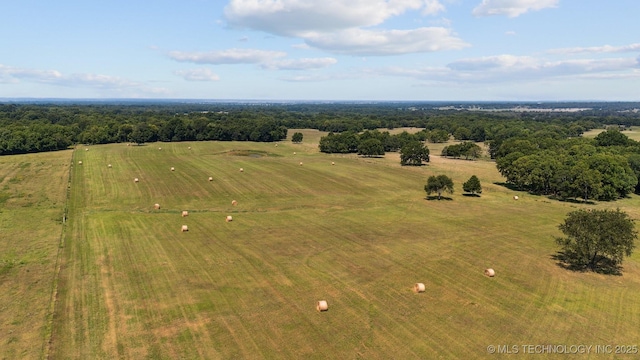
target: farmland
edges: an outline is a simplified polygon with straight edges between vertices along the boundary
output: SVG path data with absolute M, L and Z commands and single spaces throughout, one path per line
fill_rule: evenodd
M 140 147 L 116 144 L 84 147 L 71 151 L 2 158 L 6 199 L 2 209 L 2 243 L 18 260 L 0 274 L 0 287 L 14 290 L 0 294 L 2 329 L 13 322 L 13 334 L 0 334 L 0 358 L 30 358 L 73 359 L 284 358 L 336 359 L 485 358 L 488 344 L 638 345 L 640 313 L 640 253 L 626 260 L 622 277 L 569 272 L 556 265 L 554 236 L 560 236 L 557 226 L 568 212 L 587 205 L 552 200 L 507 189 L 493 162 L 433 158 L 426 167 L 400 167 L 398 153 L 389 153 L 383 158 L 360 158 L 354 154 L 330 155 L 318 153 L 319 130 L 305 130 L 303 143 L 210 142 L 151 143 Z M 423 187 L 428 176 L 436 174 L 450 175 L 456 187 L 449 200 L 426 201 Z M 640 198 L 634 195 L 614 203 L 599 203 L 590 207 L 621 209 L 640 219 Z M 485 189 L 480 198 L 462 196 L 461 184 L 475 173 Z M 70 177 L 67 222 L 61 224 L 68 173 Z M 314 306 L 318 300 L 327 300 L 330 309 L 319 314 Z M 426 283 L 426 291 L 418 295 L 411 290 L 416 282 Z M 486 267 L 495 268 L 496 278 L 483 276 Z M 440 154 L 441 145 L 430 147 L 432 155 Z M 52 282 L 56 301 L 50 302 Z M 189 232 L 180 232 L 181 225 L 188 225 Z M 27 290 L 17 287 L 37 282 Z M 28 303 L 15 301 L 27 295 Z

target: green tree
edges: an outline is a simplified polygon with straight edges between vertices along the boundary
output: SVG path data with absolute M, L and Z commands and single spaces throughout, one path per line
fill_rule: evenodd
M 418 141 L 410 141 L 402 147 L 400 155 L 401 159 L 401 165 L 411 165 L 418 166 L 422 165 L 422 162 L 429 162 L 430 158 L 429 156 L 430 154 L 429 149 L 422 143 Z
M 572 191 L 571 193 L 576 197 L 581 196 L 584 202 L 591 198 L 596 199 L 602 194 L 602 176 L 600 172 L 596 170 L 590 169 L 584 161 L 581 161 L 571 169 L 571 176 L 573 180 L 569 186 Z
M 436 129 L 431 131 L 430 131 L 427 137 L 428 140 L 433 143 L 443 143 L 448 141 L 449 140 L 450 134 L 445 130 L 440 129 Z
M 295 132 L 292 136 L 292 142 L 297 143 L 301 143 L 303 139 L 303 134 L 300 132 Z
M 627 214 L 618 210 L 579 210 L 570 212 L 564 222 L 558 226 L 566 237 L 556 239 L 556 243 L 561 246 L 561 260 L 571 268 L 579 270 L 584 269 L 605 272 L 618 272 L 624 256 L 630 257 L 635 246 L 634 242 L 637 236 L 634 223 Z
M 599 146 L 623 146 L 631 144 L 633 141 L 629 139 L 626 135 L 621 133 L 618 129 L 609 129 L 609 130 L 602 132 L 595 137 L 596 144 Z
M 443 192 L 446 192 L 453 195 L 454 187 L 453 180 L 445 175 L 439 175 L 437 176 L 430 176 L 427 181 L 427 183 L 424 188 L 427 193 L 427 195 L 431 195 L 433 193 L 438 193 L 438 200 L 440 200 Z
M 358 146 L 358 154 L 369 157 L 374 156 L 379 156 L 384 155 L 384 147 L 381 141 L 374 138 L 370 138 L 360 142 Z
M 459 140 L 467 140 L 471 139 L 472 134 L 470 129 L 466 128 L 467 127 L 459 126 L 453 133 L 453 135 L 454 139 Z
M 473 193 L 471 194 L 481 193 L 482 191 L 481 183 L 476 175 L 472 175 L 469 179 L 468 181 L 463 184 L 463 191 Z

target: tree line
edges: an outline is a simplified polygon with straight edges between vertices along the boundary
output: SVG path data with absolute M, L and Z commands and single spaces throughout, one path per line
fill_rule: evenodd
M 267 142 L 285 139 L 289 129 L 311 128 L 330 132 L 320 140 L 320 151 L 330 153 L 357 153 L 363 156 L 382 156 L 385 152 L 400 151 L 403 165 L 418 165 L 429 160 L 429 153 L 425 143 L 441 143 L 453 138 L 462 142 L 446 146 L 440 155 L 457 158 L 473 159 L 480 155 L 478 143 L 484 143 L 502 175 L 511 186 L 536 194 L 551 195 L 562 199 L 615 200 L 633 192 L 640 193 L 640 146 L 617 129 L 640 124 L 640 113 L 622 109 L 620 104 L 581 113 L 530 113 L 451 111 L 437 110 L 435 106 L 403 104 L 219 104 L 135 103 L 126 104 L 0 104 L 0 155 L 60 150 L 75 144 L 100 144 L 120 142 L 189 141 L 219 140 L 224 141 L 256 141 Z M 593 140 L 580 137 L 586 130 L 608 126 L 612 126 Z M 405 132 L 393 135 L 378 128 L 394 129 L 398 127 L 411 127 L 423 129 L 412 134 Z
M 530 136 L 519 136 L 505 139 L 495 151 L 496 167 L 511 185 L 535 194 L 551 195 L 561 199 L 603 200 L 608 201 L 623 198 L 633 192 L 640 193 L 638 182 L 640 175 L 640 143 L 631 139 L 616 129 L 610 129 L 599 134 L 595 139 Z

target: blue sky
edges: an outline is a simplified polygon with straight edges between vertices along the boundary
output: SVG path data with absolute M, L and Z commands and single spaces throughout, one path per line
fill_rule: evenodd
M 391 100 L 532 101 L 579 100 L 640 101 L 640 0 L 238 0 L 224 1 L 202 0 L 82 0 L 3 0 L 0 27 L 0 98 L 157 98 L 292 100 Z

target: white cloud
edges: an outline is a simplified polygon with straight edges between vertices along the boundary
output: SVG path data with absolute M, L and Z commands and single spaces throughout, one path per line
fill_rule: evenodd
M 292 48 L 306 50 L 306 49 L 310 49 L 310 46 L 308 44 L 304 43 L 299 43 L 301 44 L 296 44 L 292 45 Z
M 210 69 L 202 68 L 196 68 L 198 69 L 181 70 L 173 72 L 179 76 L 183 77 L 186 81 L 216 81 L 220 80 L 219 76 L 211 71 Z
M 453 70 L 462 71 L 486 71 L 494 69 L 522 69 L 535 67 L 537 65 L 537 61 L 533 58 L 524 56 L 520 57 L 511 55 L 500 55 L 496 56 L 484 57 L 479 58 L 463 59 L 452 62 L 447 67 Z
M 549 50 L 548 53 L 557 54 L 566 54 L 589 53 L 612 53 L 635 52 L 640 52 L 640 43 L 629 44 L 631 45 L 619 46 L 612 46 L 608 45 L 593 47 L 583 47 L 565 48 Z
M 100 88 L 109 88 L 138 87 L 142 84 L 118 77 L 105 75 L 85 73 L 79 74 L 71 74 L 67 75 L 55 70 L 48 70 L 17 68 L 0 64 L 0 78 L 4 79 L 8 82 L 14 82 L 27 81 L 48 84 L 63 86 L 80 86 Z
M 506 30 L 505 35 L 512 36 L 514 36 L 518 34 L 514 31 L 507 31 Z
M 487 57 L 463 59 L 450 63 L 445 67 L 405 68 L 396 67 L 379 70 L 381 75 L 400 76 L 432 82 L 449 83 L 516 83 L 524 81 L 541 81 L 547 79 L 589 78 L 616 78 L 623 74 L 634 76 L 637 72 L 638 59 L 629 58 L 583 59 L 570 59 L 558 61 L 549 61 L 527 56 L 499 55 Z
M 280 80 L 290 82 L 314 82 L 333 81 L 337 81 L 359 79 L 363 78 L 363 74 L 359 72 L 352 72 L 348 73 L 319 74 L 316 73 L 310 74 L 297 75 L 293 76 L 281 77 Z
M 421 10 L 426 14 L 435 14 L 444 10 L 444 6 L 437 0 L 231 0 L 224 10 L 225 16 L 230 25 L 240 27 L 263 31 L 277 35 L 292 36 L 303 36 L 309 32 L 330 32 L 352 28 L 379 25 L 389 18 L 400 15 L 411 10 Z
M 424 3 L 424 7 L 422 11 L 423 15 L 433 15 L 437 14 L 446 10 L 445 6 L 437 0 L 425 0 Z
M 42 83 L 51 83 L 63 80 L 63 76 L 60 72 L 53 70 L 47 70 L 29 69 L 7 66 L 0 64 L 0 79 L 4 79 L 3 82 L 19 82 L 21 79 L 34 81 Z
M 79 89 L 86 92 L 86 89 L 97 89 L 102 95 L 115 96 L 134 97 L 165 96 L 170 93 L 166 88 L 150 87 L 143 83 L 129 80 L 121 77 L 106 75 L 86 73 L 65 74 L 56 70 L 48 70 L 21 68 L 4 65 L 0 64 L 0 83 L 18 84 L 21 83 L 35 83 Z
M 326 57 L 324 58 L 306 58 L 291 60 L 282 60 L 269 62 L 262 65 L 263 68 L 273 70 L 308 70 L 324 68 L 328 67 L 337 63 L 337 59 Z
M 315 34 L 308 36 L 306 40 L 309 45 L 335 53 L 365 56 L 390 55 L 460 49 L 470 45 L 453 35 L 449 29 L 438 27 L 425 27 L 411 30 L 383 30 L 379 31 L 358 29 L 345 30 L 337 34 Z
M 572 59 L 557 61 L 547 61 L 530 57 L 520 57 L 508 55 L 497 56 L 474 59 L 461 60 L 451 63 L 446 67 L 453 72 L 447 76 L 461 80 L 475 82 L 498 82 L 535 81 L 553 78 L 565 78 L 591 76 L 624 72 L 630 73 L 637 62 L 633 58 L 583 59 Z
M 254 64 L 263 63 L 273 59 L 286 56 L 286 53 L 278 51 L 271 51 L 252 49 L 226 49 L 228 50 L 205 52 L 187 52 L 173 51 L 169 53 L 169 57 L 177 61 L 184 62 L 188 62 L 200 64 Z
M 372 30 L 364 28 L 383 24 L 386 20 L 410 11 L 420 11 L 424 15 L 434 15 L 447 10 L 440 0 L 233 0 L 225 7 L 225 17 L 231 26 L 263 31 L 275 35 L 301 38 L 310 46 L 336 53 L 358 55 L 389 55 L 457 49 L 469 46 L 444 27 L 426 27 L 408 30 Z
M 513 18 L 521 15 L 530 11 L 536 11 L 548 8 L 552 8 L 557 6 L 560 0 L 482 0 L 482 3 L 473 9 L 473 15 L 481 17 L 481 16 L 504 15 Z

